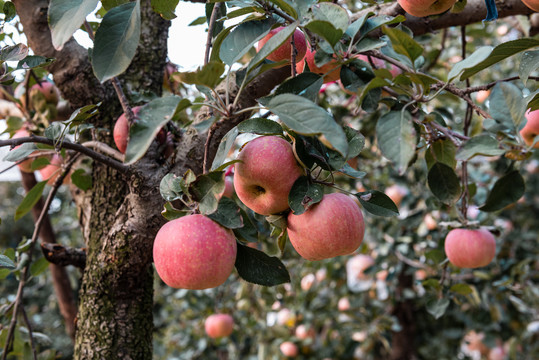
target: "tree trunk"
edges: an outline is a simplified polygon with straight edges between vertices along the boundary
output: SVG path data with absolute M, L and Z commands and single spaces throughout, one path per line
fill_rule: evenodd
M 410 268 L 404 264 L 398 278 L 399 284 L 396 293 L 396 302 L 393 308 L 392 313 L 399 321 L 401 329 L 400 331 L 392 333 L 391 360 L 411 360 L 416 359 L 416 348 L 415 344 L 416 330 L 416 326 L 414 312 L 414 304 L 412 299 L 405 299 L 404 292 L 405 288 L 412 289 L 413 285 L 413 275 L 405 273 Z

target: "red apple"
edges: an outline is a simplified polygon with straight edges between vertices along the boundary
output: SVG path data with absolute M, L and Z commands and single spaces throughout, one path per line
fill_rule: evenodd
M 310 328 L 303 324 L 296 326 L 295 333 L 295 335 L 298 339 L 303 340 L 305 340 L 309 338 L 313 338 L 316 336 L 315 332 L 313 328 Z
M 57 178 L 62 172 L 63 157 L 55 153 L 50 160 L 50 164 L 39 170 L 40 173 L 43 180 L 48 180 L 48 184 L 52 186 Z M 63 183 L 65 184 L 69 182 L 70 177 L 66 176 Z
M 456 0 L 398 0 L 399 5 L 409 14 L 416 17 L 423 17 L 431 15 L 439 14 L 448 10 L 455 4 Z
M 263 136 L 250 141 L 241 151 L 237 159 L 242 161 L 235 164 L 234 185 L 237 196 L 247 207 L 260 214 L 267 215 L 279 213 L 289 208 L 288 197 L 290 190 L 295 181 L 303 172 L 302 168 L 297 164 L 292 147 L 288 142 L 278 136 Z
M 299 353 L 299 351 L 297 345 L 290 341 L 286 341 L 280 344 L 280 350 L 284 356 L 289 357 L 296 357 Z
M 339 299 L 338 304 L 338 310 L 341 311 L 347 311 L 350 309 L 351 305 L 349 300 L 347 297 L 343 297 Z
M 399 207 L 403 198 L 408 194 L 408 189 L 402 186 L 396 184 L 389 187 L 385 190 L 385 194 L 394 202 L 397 207 Z
M 476 101 L 481 104 L 481 103 L 485 102 L 487 98 L 488 98 L 490 94 L 490 90 L 481 90 L 477 92 L 476 97 Z
M 58 102 L 60 97 L 58 88 L 52 83 L 48 81 L 42 81 L 41 83 L 37 83 L 32 86 L 29 91 L 29 94 L 31 98 L 38 92 L 42 93 L 47 103 L 55 105 L 59 103 Z
M 486 266 L 494 259 L 496 250 L 496 242 L 493 235 L 487 229 L 481 228 L 476 230 L 468 229 L 454 229 L 449 232 L 445 240 L 445 251 L 451 263 L 457 267 L 466 268 L 476 268 Z
M 292 311 L 287 308 L 283 308 L 277 313 L 277 317 L 276 322 L 279 325 L 290 327 L 294 326 L 296 322 L 296 316 Z
M 523 3 L 529 8 L 537 12 L 539 12 L 539 0 L 522 0 Z
M 288 219 L 288 235 L 293 246 L 302 257 L 308 260 L 320 260 L 353 253 L 360 245 L 364 236 L 365 227 L 362 213 L 356 203 L 346 195 L 339 193 L 326 194 L 321 201 L 314 205 L 301 215 L 289 214 Z
M 346 266 L 347 276 L 355 280 L 367 280 L 369 277 L 363 272 L 368 268 L 374 265 L 375 263 L 374 259 L 370 255 L 358 254 L 348 260 Z
M 121 153 L 125 154 L 127 146 L 129 135 L 129 125 L 125 113 L 123 113 L 117 120 L 114 127 L 113 131 L 113 135 L 115 143 L 118 149 Z M 143 106 L 137 106 L 131 109 L 135 117 Z
M 20 171 L 28 173 L 34 172 L 33 171 L 31 167 L 33 160 L 32 158 L 30 159 L 25 160 L 18 164 Z M 22 128 L 21 128 L 13 135 L 13 139 L 17 138 L 26 137 L 30 136 L 30 134 L 26 129 Z M 21 145 L 14 147 L 17 148 Z
M 175 219 L 165 224 L 159 231 L 156 236 L 153 247 L 153 257 L 157 273 L 166 284 L 174 288 L 197 289 L 213 288 L 224 283 L 233 270 L 236 257 L 237 246 L 235 237 L 232 231 L 221 226 L 204 215 L 194 214 Z
M 286 41 L 279 47 L 267 56 L 267 59 L 272 61 L 279 62 L 277 61 L 287 60 L 291 61 L 291 54 L 292 50 L 291 39 Z M 295 49 L 297 50 L 296 57 L 296 62 L 300 62 L 304 57 L 306 53 L 307 47 L 306 39 L 304 34 L 300 30 L 296 29 L 293 35 Z M 277 33 L 281 31 L 285 27 L 278 27 L 271 30 L 268 35 L 267 35 L 258 42 L 257 47 L 257 51 L 260 51 L 267 41 L 271 38 Z
M 314 274 L 310 273 L 309 273 L 302 278 L 300 284 L 302 290 L 306 291 L 310 290 L 316 279 Z
M 223 191 L 220 195 L 220 197 L 225 197 L 232 198 L 232 197 L 234 193 L 234 183 L 233 176 L 226 176 L 225 179 L 225 187 Z
M 327 63 L 319 67 L 315 63 L 314 57 L 316 52 L 313 52 L 308 48 L 305 56 L 305 60 L 308 65 L 311 72 L 323 75 L 324 83 L 327 83 L 339 80 L 340 78 L 340 74 L 341 64 L 339 64 L 337 60 L 331 60 Z
M 230 335 L 233 331 L 234 321 L 231 315 L 225 314 L 211 314 L 205 321 L 205 331 L 208 336 L 212 338 L 217 338 L 226 337 Z
M 526 125 L 520 130 L 520 134 L 524 140 L 527 145 L 530 146 L 533 144 L 535 136 L 539 135 L 539 110 L 531 111 L 531 113 L 528 109 L 525 116 L 527 120 Z M 534 146 L 534 148 L 539 148 L 539 140 Z

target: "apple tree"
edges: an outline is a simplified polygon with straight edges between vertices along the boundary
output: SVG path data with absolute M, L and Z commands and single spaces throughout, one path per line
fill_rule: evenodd
M 11 0 L 3 2 L 2 34 L 1 113 L 7 127 L 0 146 L 10 148 L 4 159 L 18 165 L 26 194 L 11 214 L 0 211 L 3 227 L 32 213 L 35 228 L 25 237 L 16 235 L 1 245 L 0 277 L 12 296 L 1 297 L 0 352 L 3 359 L 60 357 L 46 340 L 47 325 L 38 323 L 44 308 L 32 308 L 36 286 L 50 272 L 56 300 L 76 359 L 223 358 L 274 358 L 278 357 L 400 359 L 469 357 L 527 359 L 539 352 L 537 215 L 539 106 L 536 71 L 539 67 L 537 3 L 517 0 L 440 1 L 431 6 L 423 1 L 333 2 L 297 0 L 193 1 L 205 3 L 192 25 L 206 28 L 207 44 L 199 69 L 187 72 L 167 61 L 168 28 L 177 16 L 178 1 Z M 68 189 L 80 224 L 80 244 L 59 241 L 49 215 L 51 207 Z M 233 315 L 238 326 L 228 339 L 209 339 L 203 332 L 203 318 L 223 310 Z M 226 270 L 218 265 L 219 252 L 208 255 L 209 248 L 217 246 L 214 231 L 223 231 L 236 252 Z M 278 145 L 255 147 L 250 161 L 247 148 L 259 139 L 278 139 L 287 149 L 276 153 Z M 77 29 L 86 33 L 94 45 L 87 50 L 72 37 Z M 195 280 L 207 269 L 203 284 L 174 280 L 177 275 Z M 269 167 L 249 191 L 256 174 L 256 167 Z M 192 257 L 187 255 L 185 242 L 196 238 Z M 153 258 L 167 269 L 154 276 Z M 236 194 L 225 191 L 233 176 Z

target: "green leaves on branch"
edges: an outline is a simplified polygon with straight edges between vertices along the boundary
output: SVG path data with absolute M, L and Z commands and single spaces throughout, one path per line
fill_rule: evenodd
M 266 20 L 256 20 L 245 22 L 239 25 L 233 30 L 222 41 L 219 52 L 220 59 L 226 64 L 230 66 L 240 59 L 253 47 L 256 42 L 269 33 L 272 26 L 276 22 L 272 19 Z
M 213 89 L 222 81 L 221 76 L 225 70 L 225 66 L 223 63 L 215 61 L 210 61 L 210 62 L 197 70 L 193 72 L 181 72 L 174 75 L 173 74 L 173 78 L 187 84 L 202 85 Z
M 269 119 L 263 118 L 252 118 L 244 121 L 240 123 L 237 127 L 239 132 L 244 133 L 251 133 L 261 135 L 283 135 L 283 129 L 280 124 L 275 121 Z
M 428 173 L 428 184 L 433 194 L 442 202 L 446 204 L 453 204 L 460 198 L 461 190 L 459 179 L 452 167 L 440 162 L 437 162 L 432 165 Z
M 15 222 L 21 218 L 29 212 L 41 198 L 44 190 L 45 185 L 48 183 L 45 179 L 44 181 L 38 182 L 26 195 L 16 210 L 14 218 L 15 218 Z
M 486 156 L 496 156 L 504 154 L 505 150 L 499 148 L 498 141 L 489 135 L 481 135 L 472 138 L 468 140 L 460 147 L 458 151 L 454 157 L 454 159 L 461 161 L 465 161 L 469 160 L 475 156 L 479 155 Z
M 422 55 L 423 51 L 423 47 L 412 38 L 412 37 L 402 30 L 397 28 L 391 28 L 383 25 L 382 29 L 383 33 L 388 36 L 392 44 L 394 50 L 398 53 L 404 55 L 410 59 L 412 63 Z
M 385 194 L 377 190 L 367 190 L 369 191 L 362 192 L 355 194 L 356 198 L 358 199 L 365 210 L 374 215 L 385 217 L 397 216 L 399 213 L 398 209 L 394 202 Z
M 176 18 L 176 16 L 174 12 L 180 0 L 151 0 L 151 6 L 154 11 L 162 16 L 164 19 L 169 20 Z
M 97 0 L 51 0 L 49 4 L 48 15 L 49 26 L 51 31 L 52 43 L 56 50 L 61 50 L 64 44 L 71 38 L 75 31 L 79 29 L 84 22 L 87 16 L 96 8 L 99 1 Z
M 7 256 L 0 254 L 0 269 L 3 268 L 8 269 L 10 270 L 15 269 L 15 265 L 13 261 Z
M 300 215 L 307 211 L 309 207 L 321 201 L 324 193 L 323 187 L 321 184 L 313 183 L 309 176 L 300 176 L 294 183 L 290 191 L 288 199 L 288 204 L 295 215 Z
M 237 249 L 237 255 L 235 265 L 237 271 L 240 277 L 246 281 L 263 286 L 273 286 L 285 283 L 290 281 L 290 276 L 284 264 L 276 257 L 271 257 L 262 252 L 240 244 L 238 242 Z
M 400 174 L 403 174 L 409 163 L 413 158 L 415 154 L 416 140 L 416 133 L 412 123 L 412 119 L 411 114 L 405 111 L 390 111 L 380 118 L 376 126 L 376 134 L 379 147 L 383 155 L 394 163 Z
M 487 197 L 485 204 L 479 208 L 481 211 L 491 212 L 503 209 L 505 207 L 519 200 L 524 195 L 525 189 L 525 182 L 521 175 L 517 170 L 513 170 L 497 180 Z
M 522 96 L 522 92 L 516 85 L 506 82 L 500 82 L 493 88 L 489 98 L 489 108 L 492 118 L 501 126 L 514 132 L 519 131 L 524 125 L 524 117 L 526 109 L 526 102 Z

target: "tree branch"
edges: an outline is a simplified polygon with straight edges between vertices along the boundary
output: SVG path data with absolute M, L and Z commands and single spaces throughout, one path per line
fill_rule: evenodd
M 70 247 L 66 247 L 60 244 L 42 243 L 41 246 L 42 252 L 47 261 L 55 265 L 63 267 L 70 265 L 74 266 L 82 270 L 84 270 L 86 263 L 86 249 L 82 249 Z

